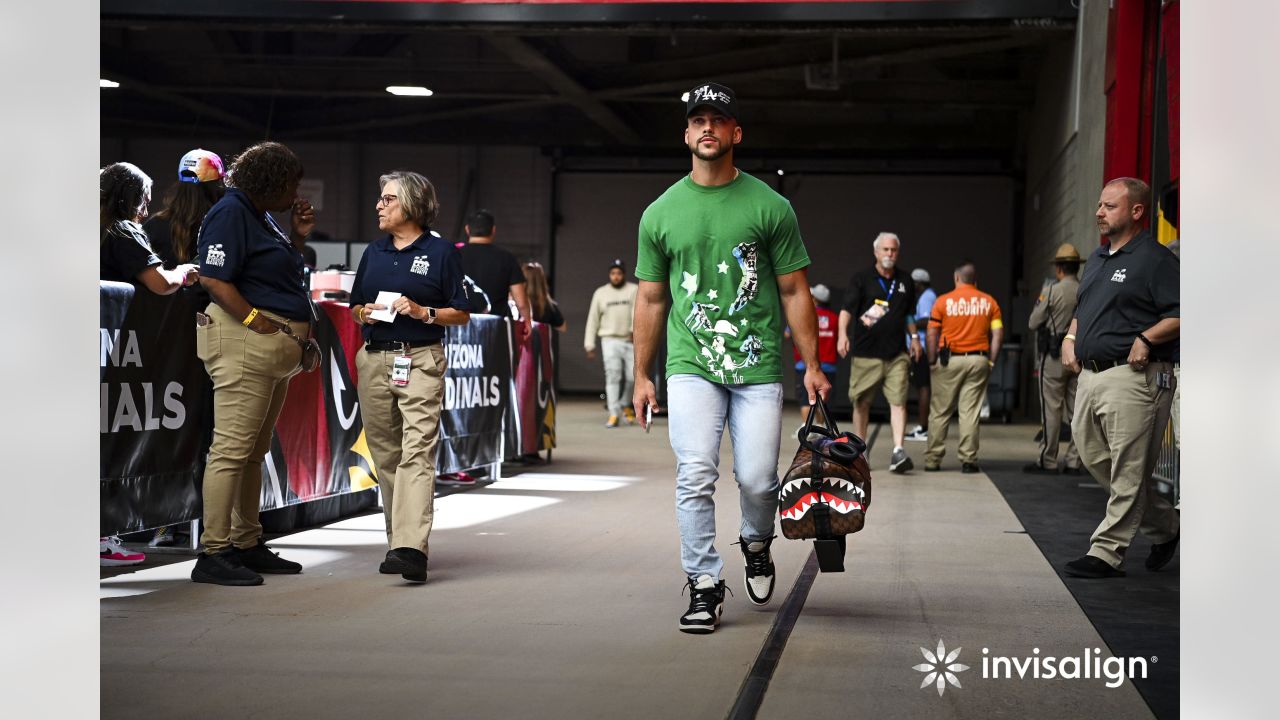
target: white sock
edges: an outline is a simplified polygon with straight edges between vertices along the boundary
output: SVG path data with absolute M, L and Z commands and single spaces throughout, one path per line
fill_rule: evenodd
M 904 450 L 903 446 L 895 446 L 894 451 L 895 453 Z

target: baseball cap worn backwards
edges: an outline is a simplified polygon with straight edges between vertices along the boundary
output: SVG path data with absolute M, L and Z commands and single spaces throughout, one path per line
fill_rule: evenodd
M 198 183 L 216 180 L 224 177 L 224 168 L 222 160 L 217 154 L 201 149 L 194 149 L 185 154 L 181 159 L 178 174 L 180 182 Z
M 732 89 L 717 83 L 709 82 L 698 85 L 685 94 L 686 106 L 686 117 L 692 114 L 699 107 L 708 106 L 735 120 L 738 119 L 736 95 Z

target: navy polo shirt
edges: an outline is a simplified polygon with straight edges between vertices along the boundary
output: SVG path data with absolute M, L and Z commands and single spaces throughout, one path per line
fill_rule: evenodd
M 1127 359 L 1136 336 L 1163 319 L 1180 317 L 1179 258 L 1144 230 L 1112 255 L 1109 244 L 1100 246 L 1091 256 L 1085 266 L 1078 293 L 1075 355 L 1085 361 L 1114 361 Z M 1149 355 L 1154 361 L 1171 361 L 1178 353 L 1178 340 L 1156 345 Z
M 374 303 L 380 291 L 396 292 L 425 307 L 470 310 L 470 301 L 464 285 L 461 257 L 457 249 L 434 231 L 426 231 L 405 248 L 397 250 L 390 234 L 367 246 L 359 264 L 350 300 L 351 307 Z M 379 322 L 362 326 L 364 342 L 395 341 L 413 343 L 429 342 L 444 339 L 445 327 L 424 322 L 405 315 L 397 315 L 393 323 Z
M 237 189 L 228 189 L 227 194 L 208 211 L 201 225 L 196 255 L 202 276 L 232 283 L 248 303 L 261 310 L 266 310 L 296 321 L 311 321 L 310 300 L 303 273 L 304 263 L 302 255 L 292 244 L 287 235 L 266 212 L 258 211 L 243 192 Z

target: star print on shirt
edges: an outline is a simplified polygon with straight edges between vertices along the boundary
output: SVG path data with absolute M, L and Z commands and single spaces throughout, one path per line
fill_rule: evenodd
M 708 292 L 708 298 L 712 300 L 717 299 L 718 295 L 717 291 L 714 289 L 710 289 Z
M 728 268 L 728 264 L 722 261 L 717 267 L 719 274 L 727 274 Z
M 681 284 L 681 288 L 685 289 L 688 295 L 693 295 L 697 290 L 698 275 L 685 272 L 683 272 L 684 279 Z

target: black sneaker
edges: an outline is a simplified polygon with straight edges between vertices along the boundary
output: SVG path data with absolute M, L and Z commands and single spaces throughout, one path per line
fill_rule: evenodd
M 1098 579 L 1116 577 L 1124 577 L 1126 573 L 1122 570 L 1113 567 L 1102 559 L 1090 555 L 1086 555 L 1078 559 L 1065 564 L 1064 569 L 1066 574 L 1074 577 Z
M 770 599 L 774 588 L 775 570 L 770 551 L 771 540 L 777 536 L 771 536 L 763 540 L 748 541 L 740 537 L 738 544 L 742 549 L 745 559 L 744 584 L 750 601 L 757 605 L 765 605 Z
M 980 466 L 976 463 L 967 463 L 962 463 L 961 472 L 967 474 L 971 474 L 981 472 Z
M 695 578 L 689 578 L 686 586 L 690 593 L 690 607 L 680 618 L 679 628 L 682 632 L 702 634 L 713 633 L 720 622 L 726 587 L 724 580 L 716 582 L 711 575 L 705 574 Z
M 1179 541 L 1180 533 L 1167 543 L 1153 544 L 1150 553 L 1145 562 L 1145 567 L 1150 571 L 1154 572 L 1160 570 L 1168 564 L 1172 559 Z
M 237 549 L 242 564 L 247 568 L 258 573 L 267 574 L 296 574 L 301 572 L 302 564 L 281 558 L 278 553 L 272 552 L 260 537 L 256 545 L 247 549 Z
M 263 578 L 256 572 L 248 568 L 241 562 L 240 553 L 233 547 L 214 554 L 200 553 L 191 574 L 192 581 L 229 586 L 254 586 L 263 584 Z
M 913 467 L 913 463 L 909 456 L 906 454 L 904 449 L 897 449 L 892 454 L 889 469 L 891 472 L 901 474 L 910 471 Z
M 1063 468 L 1062 472 L 1066 475 L 1075 476 L 1083 476 L 1087 474 L 1085 470 L 1081 467 L 1072 467 L 1068 466 Z
M 389 550 L 387 562 L 397 561 L 400 566 L 400 573 L 403 579 L 413 582 L 423 583 L 427 581 L 428 556 L 415 548 L 402 547 Z

